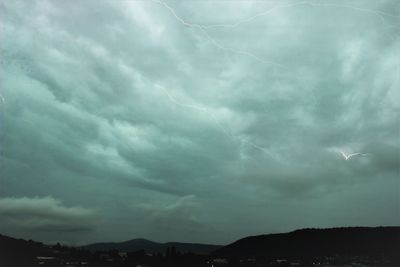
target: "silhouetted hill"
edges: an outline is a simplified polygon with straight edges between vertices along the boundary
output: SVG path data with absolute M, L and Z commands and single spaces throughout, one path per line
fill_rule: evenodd
M 263 235 L 244 238 L 224 247 L 212 245 L 196 244 L 172 242 L 168 243 L 158 243 L 143 239 L 138 239 L 117 243 L 98 243 L 79 248 L 69 247 L 58 245 L 46 245 L 39 242 L 22 240 L 0 235 L 0 267 L 37 267 L 41 266 L 60 267 L 84 265 L 88 267 L 127 267 L 140 265 L 149 267 L 164 266 L 174 267 L 183 266 L 204 267 L 212 265 L 217 266 L 224 265 L 228 267 L 275 266 L 300 266 L 304 267 L 317 266 L 374 266 L 395 267 L 400 266 L 398 251 L 400 246 L 400 227 L 378 227 L 374 228 L 362 227 L 355 227 L 351 228 L 313 229 L 298 230 L 288 233 Z M 129 252 L 121 255 L 117 250 Z M 99 250 L 102 252 L 90 252 L 89 250 Z M 148 256 L 144 251 L 154 253 Z M 192 253 L 202 253 L 205 255 L 197 255 Z
M 223 246 L 206 244 L 188 243 L 169 242 L 164 244 L 164 247 L 175 247 L 177 251 L 186 253 L 189 252 L 197 254 L 208 254 L 222 247 Z
M 348 228 L 314 229 L 303 229 L 287 233 L 262 235 L 243 238 L 229 245 L 223 247 L 213 252 L 214 256 L 233 258 L 245 258 L 254 257 L 258 258 L 262 257 L 267 258 L 304 257 L 331 255 L 363 255 L 374 256 L 385 255 L 392 257 L 398 253 L 400 246 L 400 227 L 350 227 Z
M 118 250 L 122 252 L 129 252 L 134 251 L 143 250 L 149 253 L 161 253 L 165 252 L 168 247 L 175 247 L 176 251 L 185 253 L 189 252 L 197 254 L 207 254 L 221 247 L 222 246 L 204 244 L 186 243 L 173 242 L 163 243 L 159 243 L 144 239 L 133 239 L 128 241 L 122 242 L 116 242 L 96 243 L 84 246 L 82 248 L 92 251 Z
M 156 248 L 160 247 L 162 244 L 154 242 L 149 240 L 143 239 L 132 239 L 132 240 L 121 242 L 105 242 L 90 244 L 82 247 L 82 248 L 87 249 L 91 251 L 101 251 L 112 250 L 117 249 L 117 250 L 126 252 L 129 251 L 137 251 L 139 250 L 152 251 Z
M 47 257 L 52 255 L 52 251 L 50 246 L 47 246 L 41 243 L 30 240 L 29 241 L 21 239 L 12 238 L 4 235 L 0 235 L 0 267 L 32 267 L 38 265 L 37 256 Z

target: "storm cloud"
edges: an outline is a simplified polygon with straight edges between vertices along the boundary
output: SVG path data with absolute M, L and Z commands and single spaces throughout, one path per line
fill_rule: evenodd
M 305 227 L 398 225 L 400 221 L 399 176 L 400 125 L 399 121 L 400 77 L 400 4 L 396 0 L 374 1 L 333 1 L 0 1 L 0 95 L 0 213 L 6 217 L 0 223 L 6 234 L 32 237 L 26 229 L 71 232 L 60 237 L 69 242 L 119 241 L 128 238 L 143 237 L 159 241 L 177 241 L 226 243 L 247 235 L 284 231 Z M 33 237 L 46 241 L 54 241 L 57 236 L 36 232 Z M 361 153 L 346 159 L 343 155 Z

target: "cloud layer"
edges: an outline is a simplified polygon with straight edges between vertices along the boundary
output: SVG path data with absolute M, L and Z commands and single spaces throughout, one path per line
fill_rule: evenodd
M 0 45 L 1 100 L 0 105 L 0 211 L 18 224 L 9 233 L 19 233 L 17 228 L 46 229 L 57 231 L 93 229 L 84 235 L 70 233 L 73 242 L 117 240 L 140 236 L 160 241 L 170 241 L 175 237 L 180 241 L 225 243 L 249 234 L 283 231 L 301 227 L 322 227 L 348 225 L 383 225 L 400 223 L 399 190 L 399 125 L 400 97 L 399 28 L 400 4 L 396 1 L 334 1 L 187 1 L 67 1 L 16 1 L 0 3 L 0 32 L 3 41 Z M 340 152 L 365 154 L 345 159 Z M 93 220 L 93 209 L 101 213 L 101 220 Z M 54 238 L 37 234 L 38 239 Z
M 0 213 L 5 220 L 9 220 L 19 226 L 33 230 L 54 231 L 81 231 L 88 230 L 93 226 L 95 217 L 95 212 L 89 209 L 78 207 L 64 207 L 61 202 L 51 197 L 37 198 L 24 198 L 6 198 L 0 199 Z

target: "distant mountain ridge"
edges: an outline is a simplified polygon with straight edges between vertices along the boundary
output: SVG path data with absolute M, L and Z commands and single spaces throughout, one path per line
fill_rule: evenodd
M 137 239 L 116 243 L 98 243 L 78 248 L 58 245 L 48 245 L 30 240 L 17 239 L 0 235 L 0 267 L 30 267 L 43 265 L 48 266 L 66 266 L 70 262 L 83 262 L 88 266 L 101 266 L 108 267 L 119 266 L 124 267 L 141 265 L 150 267 L 163 266 L 167 262 L 171 267 L 188 266 L 205 266 L 210 262 L 226 264 L 226 267 L 289 266 L 295 265 L 304 267 L 315 266 L 314 262 L 318 262 L 317 266 L 373 266 L 396 267 L 400 266 L 400 256 L 398 252 L 400 245 L 400 227 L 351 227 L 347 228 L 313 229 L 303 229 L 287 233 L 263 235 L 246 237 L 224 247 L 213 245 L 198 244 L 171 242 L 167 243 L 159 243 L 143 239 Z M 124 256 L 120 255 L 116 250 L 130 252 Z M 192 252 L 193 254 L 176 253 L 177 251 L 184 252 Z M 104 250 L 100 253 L 88 251 Z M 166 249 L 170 248 L 168 254 Z M 146 254 L 143 250 L 152 255 Z M 175 246 L 175 250 L 170 249 Z
M 313 229 L 315 228 L 297 230 L 292 232 L 286 233 L 252 236 L 241 239 L 233 243 L 216 250 L 212 253 L 214 256 L 231 258 L 238 257 L 243 258 L 250 257 L 268 257 L 275 258 L 279 257 L 306 256 L 317 256 L 338 254 L 345 255 L 383 255 L 396 256 L 400 247 L 400 227 L 346 227 L 343 228 Z
M 91 244 L 80 247 L 92 251 L 118 250 L 122 252 L 129 252 L 141 250 L 144 250 L 148 253 L 163 253 L 169 248 L 175 247 L 176 251 L 187 253 L 188 252 L 198 254 L 208 254 L 222 247 L 223 246 L 206 244 L 190 243 L 172 242 L 162 243 L 154 242 L 143 238 L 139 238 L 121 242 L 104 242 Z
M 390 257 L 395 256 L 396 260 L 400 259 L 397 255 L 400 247 L 400 227 L 354 227 L 319 229 L 314 228 L 297 230 L 286 233 L 272 234 L 253 236 L 244 238 L 225 246 L 211 245 L 207 244 L 185 243 L 174 242 L 162 243 L 155 242 L 145 239 L 134 239 L 123 242 L 112 242 L 96 243 L 79 247 L 79 249 L 94 251 L 99 251 L 118 250 L 122 252 L 132 252 L 142 250 L 148 253 L 165 253 L 168 248 L 175 247 L 175 250 L 184 253 L 190 252 L 196 254 L 201 254 L 219 258 L 274 258 L 320 256 L 333 255 L 370 255 L 374 256 L 385 255 Z M 0 251 L 0 258 L 10 255 L 15 251 L 23 250 L 26 255 L 37 255 L 51 247 L 38 242 L 22 240 L 0 235 L 0 247 L 4 249 Z

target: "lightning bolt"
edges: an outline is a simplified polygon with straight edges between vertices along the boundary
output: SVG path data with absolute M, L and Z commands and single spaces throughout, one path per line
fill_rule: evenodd
M 223 132 L 226 136 L 232 140 L 236 140 L 240 142 L 248 145 L 254 148 L 255 149 L 259 150 L 268 155 L 276 160 L 280 160 L 280 157 L 276 154 L 269 151 L 264 147 L 258 145 L 240 136 L 235 135 L 233 134 L 231 129 L 222 125 L 215 114 L 205 107 L 201 106 L 183 103 L 179 101 L 174 97 L 162 86 L 158 84 L 154 84 L 155 87 L 161 90 L 166 94 L 169 101 L 173 103 L 173 104 L 184 108 L 191 109 L 205 113 L 208 116 L 212 118 L 212 119 L 218 126 Z
M 257 61 L 264 64 L 269 64 L 273 65 L 277 67 L 288 69 L 288 68 L 283 65 L 279 63 L 261 58 L 252 53 L 245 51 L 223 46 L 219 43 L 212 37 L 210 35 L 206 30 L 205 26 L 204 26 L 200 24 L 191 23 L 186 21 L 179 16 L 177 14 L 174 9 L 164 2 L 159 0 L 151 0 L 151 1 L 159 4 L 165 7 L 175 18 L 178 21 L 185 26 L 198 29 L 199 30 L 204 34 L 211 43 L 219 49 L 230 52 L 242 55 L 244 55 Z
M 5 103 L 5 99 L 1 93 L 0 95 L 0 100 L 4 105 Z
M 280 68 L 289 69 L 285 65 L 269 60 L 264 59 L 259 57 L 252 53 L 247 51 L 235 49 L 230 47 L 226 47 L 222 45 L 218 42 L 208 33 L 207 29 L 218 28 L 233 28 L 237 27 L 242 24 L 247 23 L 255 19 L 266 15 L 276 10 L 280 9 L 291 8 L 297 6 L 303 6 L 326 7 L 343 8 L 350 9 L 361 12 L 368 13 L 379 16 L 382 20 L 384 22 L 393 27 L 400 27 L 398 26 L 389 24 L 384 17 L 400 18 L 398 16 L 381 11 L 363 8 L 350 5 L 346 5 L 326 3 L 319 3 L 308 1 L 304 1 L 291 4 L 281 5 L 275 6 L 267 10 L 244 19 L 238 21 L 233 23 L 223 24 L 216 24 L 206 25 L 188 22 L 179 16 L 173 8 L 163 1 L 159 0 L 150 0 L 165 7 L 174 17 L 178 21 L 183 25 L 188 27 L 195 28 L 201 31 L 212 44 L 219 49 L 230 52 L 246 56 L 264 64 L 270 64 Z
M 387 23 L 385 17 L 399 18 L 400 17 L 380 11 L 357 7 L 356 6 L 325 3 L 318 3 L 309 1 L 305 1 L 289 4 L 276 6 L 247 18 L 243 19 L 233 23 L 205 25 L 188 22 L 179 16 L 173 8 L 163 1 L 159 0 L 153 0 L 151 1 L 160 5 L 161 5 L 169 11 L 178 22 L 187 27 L 194 28 L 202 32 L 205 36 L 213 45 L 219 49 L 246 56 L 264 64 L 271 64 L 275 66 L 287 69 L 288 68 L 279 63 L 263 59 L 247 51 L 239 50 L 232 48 L 223 46 L 209 34 L 208 29 L 217 28 L 235 28 L 242 24 L 247 23 L 259 17 L 265 16 L 275 10 L 304 5 L 320 7 L 330 7 L 351 9 L 360 12 L 373 14 L 380 17 L 382 21 Z M 229 138 L 237 140 L 276 158 L 277 155 L 273 154 L 265 148 L 258 145 L 239 136 L 235 136 L 229 128 L 223 126 L 217 118 L 215 114 L 205 107 L 180 102 L 174 97 L 163 87 L 157 84 L 155 86 L 163 91 L 167 96 L 169 101 L 180 107 L 196 110 L 207 114 Z M 344 151 L 339 151 L 346 161 L 355 156 L 365 156 L 369 154 L 357 153 L 346 154 Z

